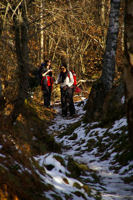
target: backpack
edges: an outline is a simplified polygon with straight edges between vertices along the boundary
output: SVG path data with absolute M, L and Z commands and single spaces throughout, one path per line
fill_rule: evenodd
M 52 76 L 48 75 L 47 75 L 43 77 L 42 76 L 41 84 L 42 90 L 45 89 L 46 86 L 51 86 L 52 88 L 53 84 L 53 81 L 54 83 Z
M 76 86 L 77 84 L 77 80 L 76 73 L 72 70 L 69 71 L 72 73 L 74 81 L 73 86 Z M 70 74 L 68 72 L 68 76 L 70 80 Z
M 81 91 L 81 90 L 77 85 L 77 80 L 76 73 L 72 70 L 70 70 L 73 76 L 74 81 L 73 85 L 75 93 L 80 93 Z M 70 80 L 70 74 L 68 72 L 68 76 Z

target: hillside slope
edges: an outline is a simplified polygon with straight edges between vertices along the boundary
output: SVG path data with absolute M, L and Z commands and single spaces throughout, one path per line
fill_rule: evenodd
M 133 199 L 133 153 L 130 149 L 127 133 L 127 122 L 125 117 L 119 119 L 112 123 L 95 122 L 88 124 L 84 122 L 83 117 L 84 113 L 83 108 L 86 100 L 81 97 L 81 101 L 75 103 L 77 116 L 76 118 L 62 118 L 60 114 L 60 105 L 55 105 L 54 109 L 44 110 L 45 115 L 51 115 L 52 111 L 54 116 L 50 118 L 52 121 L 47 122 L 47 127 L 43 120 L 37 122 L 34 114 L 32 121 L 34 117 L 34 123 L 30 124 L 30 131 L 28 136 L 19 133 L 20 124 L 14 124 L 15 130 L 17 127 L 19 137 L 3 134 L 1 135 L 0 156 L 1 163 L 0 166 L 1 186 L 0 195 L 1 199 L 6 199 L 45 200 L 53 200 L 57 199 L 64 200 L 68 199 L 69 200 L 116 200 L 121 199 L 126 200 Z M 35 129 L 42 128 L 43 122 L 46 128 L 36 132 Z M 25 144 L 21 142 L 25 140 Z M 17 141 L 16 138 L 20 138 Z

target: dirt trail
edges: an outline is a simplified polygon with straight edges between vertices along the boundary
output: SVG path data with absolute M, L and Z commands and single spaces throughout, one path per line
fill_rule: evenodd
M 86 146 L 87 142 L 89 139 L 89 133 L 87 136 L 85 133 L 86 126 L 82 123 L 77 129 L 75 129 L 73 134 L 77 134 L 76 140 L 72 140 L 69 135 L 64 136 L 61 138 L 58 137 L 59 133 L 65 131 L 67 127 L 76 122 L 80 121 L 84 113 L 83 108 L 85 102 L 79 102 L 75 103 L 76 111 L 78 117 L 74 118 L 62 118 L 61 113 L 60 107 L 58 106 L 54 108 L 57 110 L 57 115 L 53 121 L 53 125 L 49 128 L 50 135 L 51 134 L 55 135 L 55 139 L 58 143 L 62 143 L 66 148 L 63 149 L 63 155 L 69 155 L 73 156 L 74 159 L 87 164 L 89 168 L 94 169 L 98 176 L 100 176 L 101 185 L 98 183 L 92 184 L 92 187 L 101 192 L 102 196 L 102 200 L 133 200 L 133 184 L 125 184 L 123 180 L 122 181 L 123 176 L 115 173 L 109 169 L 110 165 L 110 160 L 100 161 L 99 157 L 96 157 L 97 148 L 93 149 L 91 149 L 93 150 L 88 152 Z M 104 132 L 106 130 L 102 129 L 104 130 L 99 129 L 99 131 Z M 115 152 L 112 154 L 112 158 L 114 156 Z M 101 134 L 100 132 L 98 133 Z

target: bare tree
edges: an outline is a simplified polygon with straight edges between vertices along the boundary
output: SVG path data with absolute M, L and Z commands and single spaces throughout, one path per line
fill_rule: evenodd
M 126 97 L 127 111 L 128 129 L 129 134 L 129 138 L 133 145 L 133 1 L 129 0 L 126 0 L 125 3 L 125 55 L 126 55 L 124 71 L 124 76 L 126 88 Z
M 41 6 L 40 7 L 40 26 L 41 30 L 40 41 L 40 47 L 41 49 L 40 56 L 41 64 L 44 60 L 44 32 L 43 28 L 44 20 L 43 15 L 44 5 L 44 1 L 42 0 L 40 2 Z
M 4 20 L 0 19 L 0 38 L 1 40 L 1 36 L 3 27 L 3 21 Z M 0 81 L 0 99 L 2 95 L 2 88 L 1 79 Z M 1 78 L 1 77 L 0 76 L 0 78 Z
M 91 92 L 89 96 L 88 101 L 85 108 L 87 109 L 86 115 L 89 120 L 97 120 L 102 116 L 103 112 L 103 108 L 105 100 L 105 99 L 113 85 L 114 76 L 115 72 L 115 57 L 117 45 L 117 41 L 119 28 L 119 18 L 120 4 L 120 0 L 111 0 L 111 6 L 109 18 L 109 26 L 107 36 L 105 52 L 103 62 L 103 67 L 102 74 L 99 80 L 94 83 L 92 87 Z
M 27 16 L 26 12 L 27 8 L 25 2 L 22 2 L 20 7 L 18 7 L 14 16 L 14 22 L 15 38 L 15 42 L 16 52 L 18 64 L 19 82 L 19 86 L 18 95 L 16 98 L 13 111 L 11 114 L 12 121 L 16 120 L 16 119 L 18 115 L 22 110 L 24 103 L 25 100 L 28 94 L 29 86 L 28 78 L 29 78 L 29 59 L 28 40 L 28 29 Z
M 102 25 L 105 25 L 105 0 L 101 0 L 100 13 L 100 20 Z

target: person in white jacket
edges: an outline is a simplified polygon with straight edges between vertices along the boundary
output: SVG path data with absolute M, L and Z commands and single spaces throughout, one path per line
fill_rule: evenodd
M 66 63 L 63 63 L 60 68 L 61 71 L 56 81 L 56 84 L 60 84 L 61 98 L 62 115 L 64 117 L 65 115 L 66 117 L 68 113 L 68 109 L 71 117 L 72 116 L 75 114 L 75 108 L 73 100 L 73 86 L 74 80 L 73 76 L 71 72 L 67 70 L 67 66 Z

